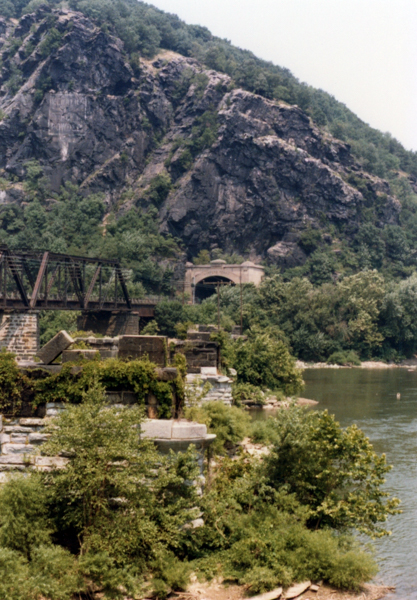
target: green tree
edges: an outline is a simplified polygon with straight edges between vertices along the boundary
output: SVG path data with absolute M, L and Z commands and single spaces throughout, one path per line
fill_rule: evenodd
M 209 264 L 210 262 L 210 252 L 207 250 L 201 250 L 195 258 L 194 256 L 193 263 L 196 265 L 200 265 Z
M 351 347 L 359 351 L 362 355 L 369 356 L 378 351 L 383 341 L 383 335 L 379 329 L 378 324 L 380 313 L 385 292 L 385 280 L 377 271 L 364 271 L 341 280 L 337 287 L 340 294 L 341 312 L 347 324 Z
M 233 365 L 237 372 L 238 382 L 246 382 L 260 387 L 264 387 L 274 390 L 281 390 L 286 394 L 296 394 L 302 389 L 303 383 L 300 371 L 295 366 L 295 360 L 291 355 L 285 342 L 280 339 L 275 339 L 267 333 L 263 333 L 258 330 L 250 331 L 248 341 L 237 340 Z
M 413 355 L 417 348 L 417 275 L 415 272 L 412 276 L 396 285 L 391 285 L 383 299 L 380 316 L 381 329 L 383 334 L 386 339 L 388 347 L 397 351 L 399 356 L 404 355 L 409 357 Z
M 174 300 L 171 301 L 168 300 L 158 303 L 155 309 L 155 319 L 158 325 L 161 335 L 167 335 L 165 336 L 175 337 L 176 333 L 176 325 L 184 320 L 184 309 L 182 304 L 180 301 Z
M 364 433 L 354 425 L 343 430 L 334 417 L 326 412 L 309 411 L 293 406 L 290 410 L 281 410 L 275 419 L 275 437 L 270 455 L 265 459 L 265 473 L 270 485 L 277 489 L 284 489 L 294 494 L 298 501 L 309 508 L 310 512 L 308 522 L 312 528 L 330 527 L 342 531 L 354 528 L 363 533 L 376 537 L 388 534 L 382 525 L 389 515 L 398 513 L 399 501 L 395 498 L 389 498 L 389 494 L 382 489 L 386 475 L 391 468 L 386 462 L 385 455 L 378 456 Z
M 178 542 L 178 528 L 188 519 L 187 512 L 196 501 L 194 488 L 186 485 L 185 479 L 195 476 L 197 468 L 192 466 L 191 456 L 177 459 L 162 459 L 151 441 L 139 438 L 139 430 L 143 417 L 143 410 L 137 406 L 124 409 L 107 407 L 103 390 L 94 383 L 81 405 L 68 407 L 57 420 L 50 439 L 43 447 L 43 451 L 52 455 L 65 454 L 72 457 L 66 468 L 54 472 L 51 482 L 51 491 L 56 506 L 55 515 L 61 530 L 70 527 L 76 531 L 83 552 L 106 552 L 121 564 L 134 558 L 146 564 L 168 548 L 173 548 Z

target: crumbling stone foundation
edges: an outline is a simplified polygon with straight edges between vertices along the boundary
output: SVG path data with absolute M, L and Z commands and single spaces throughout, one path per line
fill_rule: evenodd
M 212 368 L 217 369 L 219 357 L 218 350 L 218 345 L 216 342 L 200 340 L 188 340 L 171 340 L 170 345 L 171 360 L 173 360 L 177 353 L 181 353 L 185 355 L 187 363 L 187 369 L 188 373 L 200 373 L 202 368 Z

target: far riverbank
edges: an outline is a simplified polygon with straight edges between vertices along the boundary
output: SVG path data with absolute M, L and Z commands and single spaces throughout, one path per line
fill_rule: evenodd
M 304 362 L 299 360 L 296 361 L 296 367 L 303 370 L 308 369 L 349 369 L 353 368 L 362 369 L 391 369 L 404 368 L 412 370 L 417 369 L 417 359 L 413 358 L 398 363 L 388 363 L 381 361 L 365 361 L 360 364 L 362 365 L 344 365 L 330 364 L 321 362 L 317 363 Z

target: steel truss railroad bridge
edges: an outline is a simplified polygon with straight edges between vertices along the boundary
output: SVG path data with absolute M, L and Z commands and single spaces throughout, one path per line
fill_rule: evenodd
M 22 251 L 13 251 L 6 246 L 0 244 L 0 312 L 24 312 L 42 310 L 71 310 L 101 313 L 105 312 L 134 313 L 141 317 L 149 318 L 154 316 L 155 302 L 147 299 L 133 300 L 129 296 L 123 270 L 118 260 L 74 256 L 50 252 Z

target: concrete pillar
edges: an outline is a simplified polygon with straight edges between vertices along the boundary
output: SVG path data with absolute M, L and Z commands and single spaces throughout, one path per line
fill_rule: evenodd
M 114 337 L 122 335 L 139 335 L 139 312 L 105 311 L 99 312 L 84 312 L 77 320 L 77 326 L 78 330 L 87 332 L 90 331 L 106 336 Z
M 37 312 L 28 312 L 24 313 L 1 313 L 0 330 L 0 348 L 5 348 L 9 351 L 15 353 L 18 361 L 32 360 L 39 349 L 39 325 Z

